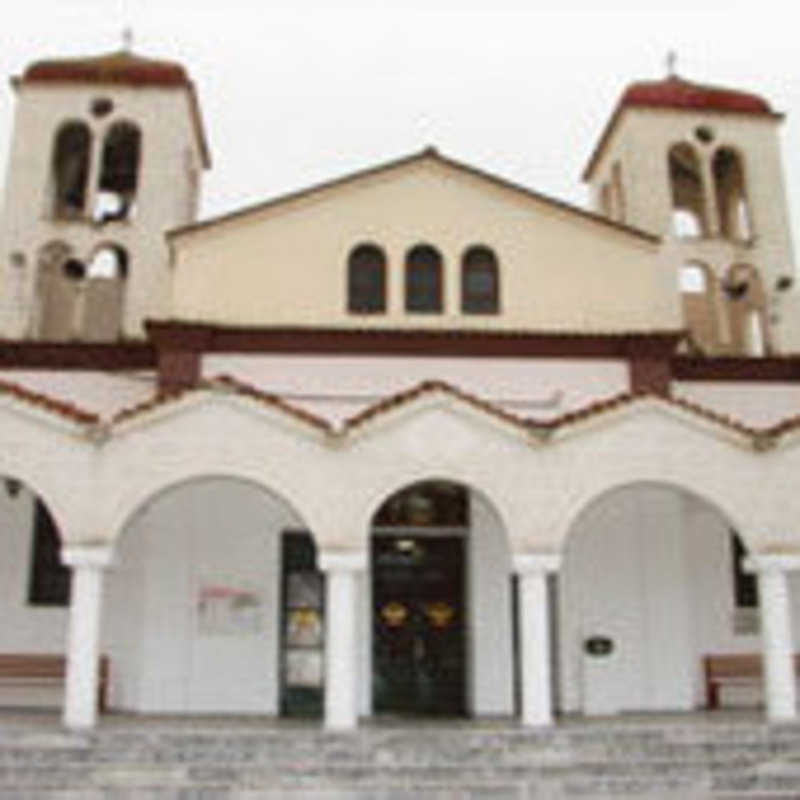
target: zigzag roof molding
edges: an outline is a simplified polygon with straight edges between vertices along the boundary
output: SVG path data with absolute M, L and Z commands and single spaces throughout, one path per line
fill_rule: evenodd
M 16 383 L 0 380 L 0 396 L 8 397 L 38 410 L 42 410 L 78 425 L 87 426 L 97 425 L 100 421 L 99 415 L 77 406 L 71 402 L 52 397 L 46 394 L 28 389 Z

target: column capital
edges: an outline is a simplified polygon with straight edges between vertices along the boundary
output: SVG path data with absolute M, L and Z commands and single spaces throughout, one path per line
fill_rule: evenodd
M 366 551 L 334 550 L 320 550 L 318 554 L 318 566 L 321 571 L 326 572 L 361 572 L 366 571 L 368 558 Z
M 760 573 L 773 573 L 778 572 L 783 573 L 795 571 L 800 571 L 800 553 L 754 553 L 745 559 L 744 566 L 746 571 Z
M 109 544 L 77 544 L 73 545 L 63 544 L 61 550 L 61 560 L 64 565 L 74 568 L 79 567 L 85 567 L 104 568 L 110 566 L 113 560 L 114 550 L 113 546 Z
M 514 573 L 521 574 L 529 574 L 533 573 L 540 574 L 557 573 L 560 568 L 562 557 L 560 553 L 546 552 L 538 553 L 517 553 L 512 555 L 512 568 Z

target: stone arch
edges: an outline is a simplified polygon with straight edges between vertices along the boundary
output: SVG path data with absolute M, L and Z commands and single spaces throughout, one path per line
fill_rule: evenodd
M 716 148 L 711 161 L 711 168 L 717 207 L 719 216 L 719 229 L 722 236 L 730 239 L 749 240 L 753 236 L 751 211 L 746 188 L 746 180 L 743 156 L 739 150 L 728 145 Z
M 109 126 L 104 137 L 97 191 L 95 196 L 94 219 L 100 223 L 129 219 L 135 214 L 135 201 L 138 188 L 142 137 L 140 127 L 130 120 L 118 120 Z
M 118 668 L 112 671 L 111 704 L 116 708 L 182 713 L 250 713 L 277 714 L 281 709 L 287 657 L 285 613 L 291 547 L 298 534 L 313 547 L 313 531 L 289 500 L 263 482 L 220 472 L 199 474 L 163 486 L 131 512 L 115 544 L 115 569 L 109 574 L 108 611 L 104 635 L 106 650 Z M 321 581 L 316 580 L 320 636 L 317 658 L 321 670 L 323 656 L 321 630 L 324 604 Z M 305 570 L 316 572 L 314 555 Z
M 690 710 L 705 703 L 701 664 L 703 656 L 711 652 L 740 651 L 759 647 L 750 635 L 742 639 L 734 616 L 738 609 L 734 586 L 735 537 L 744 542 L 748 532 L 735 527 L 726 511 L 699 492 L 662 481 L 630 481 L 600 491 L 576 514 L 566 543 L 559 580 L 561 695 L 564 710 L 582 710 L 593 715 L 625 711 Z M 602 640 L 608 643 L 607 653 L 591 649 Z
M 92 135 L 88 125 L 80 120 L 70 120 L 64 122 L 57 130 L 54 138 L 51 165 L 51 207 L 53 216 L 60 219 L 68 219 L 80 217 L 84 212 L 87 195 L 86 191 L 89 174 L 92 143 Z
M 672 233 L 680 238 L 700 237 L 708 235 L 708 223 L 706 211 L 706 192 L 700 159 L 694 147 L 689 142 L 677 142 L 670 147 L 667 154 L 668 172 L 672 202 Z
M 770 350 L 771 346 L 767 309 L 767 300 L 759 270 L 753 264 L 737 263 L 730 266 L 726 273 L 722 286 L 727 296 L 727 307 L 732 349 L 737 353 L 754 356 L 763 356 Z
M 371 652 L 361 656 L 372 668 L 372 695 L 364 704 L 377 712 L 461 715 L 510 715 L 514 713 L 513 596 L 511 550 L 508 532 L 497 508 L 483 492 L 460 480 L 430 478 L 407 483 L 385 497 L 371 519 L 370 540 Z M 418 658 L 418 646 L 425 655 Z

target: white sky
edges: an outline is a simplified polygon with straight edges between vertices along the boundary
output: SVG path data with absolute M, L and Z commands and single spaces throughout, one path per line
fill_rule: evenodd
M 445 154 L 573 203 L 584 204 L 581 170 L 619 96 L 629 81 L 664 77 L 666 51 L 678 51 L 678 73 L 689 79 L 751 90 L 766 97 L 776 110 L 789 112 L 782 133 L 795 240 L 800 229 L 800 61 L 797 44 L 799 14 L 791 14 L 788 3 L 696 0 L 649 6 L 648 0 L 560 0 L 545 4 L 507 0 L 351 0 L 325 3 L 319 0 L 17 0 L 0 33 L 0 74 L 11 76 L 39 57 L 93 54 L 119 48 L 123 26 L 132 25 L 137 53 L 182 61 L 197 85 L 215 165 L 204 181 L 203 216 L 213 215 L 435 144 Z M 13 93 L 0 88 L 0 160 L 5 165 L 13 111 Z

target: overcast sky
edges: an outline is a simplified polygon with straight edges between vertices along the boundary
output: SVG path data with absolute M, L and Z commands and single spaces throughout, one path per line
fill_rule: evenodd
M 797 43 L 798 18 L 774 0 L 672 2 L 557 0 L 545 4 L 507 0 L 354 0 L 327 2 L 317 0 L 21 0 L 5 18 L 0 38 L 0 72 L 10 76 L 40 57 L 93 54 L 119 48 L 126 24 L 134 30 L 134 51 L 183 62 L 197 85 L 214 161 L 204 180 L 203 216 L 209 216 L 408 153 L 433 143 L 445 154 L 565 200 L 584 204 L 581 170 L 621 92 L 630 81 L 664 77 L 667 50 L 678 51 L 678 73 L 689 79 L 747 89 L 766 96 L 775 109 L 788 112 L 782 135 L 795 239 L 800 228 L 800 61 Z M 0 157 L 5 167 L 13 110 L 13 92 L 7 87 L 0 90 Z

